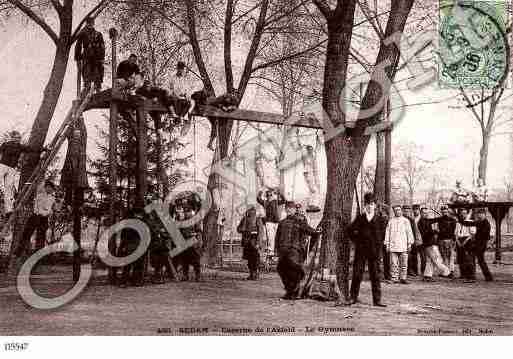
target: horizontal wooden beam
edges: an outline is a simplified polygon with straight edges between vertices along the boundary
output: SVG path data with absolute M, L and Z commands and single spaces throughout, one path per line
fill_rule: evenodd
M 236 109 L 230 112 L 226 112 L 216 107 L 210 106 L 198 106 L 193 115 L 197 116 L 214 118 L 220 120 L 231 120 L 269 124 L 280 125 L 286 124 L 287 126 L 319 129 L 323 128 L 317 119 L 295 117 L 286 119 L 283 115 L 273 113 L 254 111 L 250 110 Z M 147 112 L 168 112 L 167 108 L 151 100 L 143 99 L 137 95 L 132 98 L 124 99 L 116 99 L 120 105 L 135 108 L 139 106 L 144 106 Z M 110 89 L 94 95 L 86 110 L 99 109 L 108 109 L 112 100 L 111 91 Z

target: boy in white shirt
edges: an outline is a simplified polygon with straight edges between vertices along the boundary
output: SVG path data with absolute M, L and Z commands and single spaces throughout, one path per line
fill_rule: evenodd
M 46 241 L 46 233 L 48 229 L 48 219 L 53 210 L 55 202 L 55 198 L 54 194 L 55 190 L 55 185 L 50 181 L 45 181 L 40 184 L 37 189 L 34 202 L 34 212 L 28 220 L 23 231 L 22 241 L 19 245 L 17 252 L 17 256 L 20 257 L 30 250 L 30 241 L 33 233 L 36 231 L 36 250 L 42 249 L 45 245 Z

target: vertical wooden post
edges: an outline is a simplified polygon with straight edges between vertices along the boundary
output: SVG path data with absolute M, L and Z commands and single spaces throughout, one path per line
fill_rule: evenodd
M 137 105 L 136 113 L 137 129 L 137 147 L 136 190 L 136 200 L 135 206 L 141 208 L 145 207 L 145 196 L 148 188 L 147 179 L 147 126 L 146 122 L 147 118 L 147 112 L 143 103 Z
M 75 283 L 79 281 L 81 268 L 80 266 L 81 260 L 81 207 L 83 200 L 83 193 L 81 197 L 80 192 L 84 192 L 78 188 L 78 178 L 79 172 L 78 168 L 74 168 L 72 175 L 72 214 L 73 228 L 72 230 L 73 238 L 77 246 L 73 252 L 73 280 Z M 68 138 L 68 146 L 77 146 L 76 142 L 74 139 L 74 128 L 78 119 L 74 118 L 73 123 L 69 130 L 72 131 Z M 80 103 L 79 99 L 73 102 L 73 117 L 77 116 L 76 112 Z M 80 150 L 77 148 L 72 149 L 67 149 L 77 156 Z
M 391 172 L 392 154 L 391 150 L 392 142 L 392 128 L 385 131 L 385 203 L 389 206 L 391 206 Z M 386 121 L 390 121 L 390 101 L 387 101 L 385 112 L 386 116 Z
M 117 221 L 117 163 L 117 155 L 118 139 L 117 135 L 118 125 L 118 112 L 117 103 L 111 98 L 110 111 L 109 142 L 109 173 L 110 207 L 109 217 L 111 226 Z M 112 48 L 112 90 L 115 86 L 117 62 L 117 38 L 118 34 L 116 28 L 111 28 L 109 32 Z
M 82 66 L 80 61 L 77 61 L 77 99 L 80 99 L 81 95 L 81 86 Z

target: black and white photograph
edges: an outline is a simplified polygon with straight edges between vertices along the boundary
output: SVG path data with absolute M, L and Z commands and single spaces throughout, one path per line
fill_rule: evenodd
M 145 338 L 171 347 L 182 337 L 194 337 L 197 348 L 209 337 L 232 337 L 224 346 L 241 345 L 243 337 L 309 337 L 308 341 L 348 337 L 412 336 L 430 353 L 428 337 L 500 337 L 513 335 L 513 175 L 512 0 L 0 0 L 0 357 L 41 357 L 45 343 L 39 337 L 70 345 L 66 357 L 99 348 L 100 337 L 116 337 L 125 349 Z M 258 359 L 266 355 L 266 342 L 252 341 L 240 348 L 239 357 L 253 345 Z M 315 342 L 296 343 L 311 350 Z M 365 341 L 362 348 L 383 345 Z

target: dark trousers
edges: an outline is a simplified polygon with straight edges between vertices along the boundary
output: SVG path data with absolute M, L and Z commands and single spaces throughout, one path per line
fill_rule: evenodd
M 379 269 L 380 278 L 383 279 L 389 280 L 391 279 L 390 274 L 390 257 L 391 256 L 387 255 L 386 248 L 385 246 L 382 246 L 380 253 L 380 256 L 379 260 L 380 264 Z
M 293 250 L 280 256 L 277 267 L 277 271 L 281 279 L 286 291 L 286 295 L 291 296 L 298 296 L 300 287 L 299 289 L 300 282 L 304 277 L 305 273 L 301 263 L 300 262 L 301 254 Z
M 102 62 L 90 61 L 84 61 L 82 64 L 82 75 L 84 83 L 84 87 L 87 91 L 89 89 L 92 83 L 94 83 L 95 89 L 97 91 L 101 90 L 101 86 L 103 81 L 104 73 L 104 68 Z
M 30 241 L 33 233 L 36 231 L 36 250 L 42 249 L 46 243 L 46 234 L 48 227 L 48 217 L 34 214 L 28 219 L 24 229 L 21 243 L 19 245 L 16 253 L 18 257 L 22 256 L 30 251 Z
M 472 253 L 467 246 L 462 247 L 457 245 L 457 259 L 460 271 L 460 276 L 465 279 L 475 279 L 475 266 L 474 257 Z
M 418 256 L 420 253 L 421 269 L 421 273 L 424 273 L 425 268 L 426 264 L 426 258 L 425 253 L 422 247 L 420 246 L 413 245 L 411 251 L 409 252 L 408 259 L 408 274 L 413 275 L 418 275 Z
M 357 250 L 355 253 L 355 256 L 353 264 L 353 272 L 351 286 L 350 290 L 352 299 L 357 299 L 359 294 L 360 287 L 364 272 L 366 261 L 368 265 L 369 276 L 371 282 L 373 302 L 378 304 L 381 300 L 381 289 L 380 278 L 378 272 L 378 258 L 371 258 Z
M 145 253 L 139 258 L 135 261 L 123 267 L 122 278 L 122 284 L 142 284 L 144 279 L 145 264 L 147 253 Z
M 181 253 L 175 259 L 181 264 L 183 276 L 185 280 L 189 280 L 189 276 L 190 266 L 193 267 L 196 279 L 198 281 L 201 277 L 201 253 L 199 249 L 194 247 L 190 247 Z
M 248 243 L 244 245 L 243 250 L 243 258 L 247 260 L 248 262 L 248 268 L 250 272 L 255 272 L 258 270 L 260 262 L 260 254 L 258 248 L 256 248 L 253 244 L 249 243 Z
M 473 266 L 475 272 L 475 259 L 476 260 L 477 258 L 477 261 L 486 280 L 493 280 L 493 277 L 489 269 L 485 260 L 485 257 L 486 245 L 485 248 L 478 248 L 474 250 L 474 259 Z

